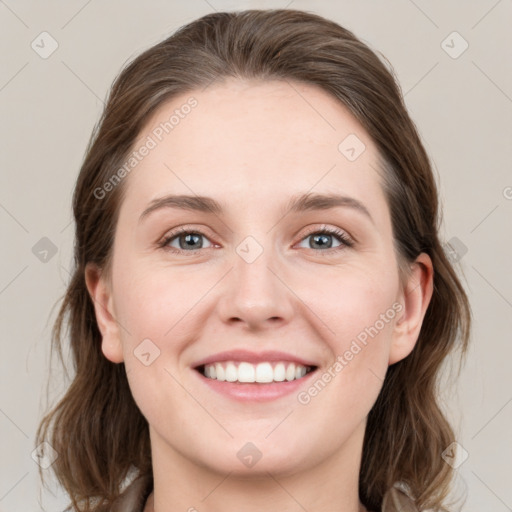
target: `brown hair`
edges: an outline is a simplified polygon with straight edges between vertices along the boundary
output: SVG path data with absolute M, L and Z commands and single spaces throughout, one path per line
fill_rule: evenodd
M 144 124 L 162 103 L 174 97 L 230 78 L 297 81 L 318 86 L 342 102 L 369 134 L 378 147 L 383 187 L 391 214 L 395 247 L 402 280 L 408 275 L 409 264 L 422 252 L 429 254 L 434 266 L 434 291 L 415 347 L 409 356 L 389 367 L 381 392 L 368 416 L 359 481 L 360 499 L 369 510 L 380 510 L 384 494 L 397 481 L 405 482 L 420 509 L 444 510 L 453 471 L 440 455 L 456 438 L 437 401 L 439 372 L 447 355 L 458 347 L 463 360 L 470 336 L 471 312 L 467 296 L 437 236 L 441 221 L 437 189 L 430 163 L 414 124 L 407 112 L 395 76 L 371 49 L 346 29 L 317 15 L 297 10 L 252 10 L 209 14 L 179 29 L 175 34 L 137 56 L 116 78 L 101 118 L 92 135 L 76 185 L 73 203 L 76 232 L 73 274 L 51 334 L 62 361 L 63 326 L 67 321 L 75 374 L 69 388 L 57 405 L 43 418 L 37 432 L 37 443 L 47 440 L 59 454 L 52 468 L 71 499 L 75 511 L 99 511 L 113 503 L 129 470 L 135 468 L 142 475 L 152 475 L 148 424 L 132 398 L 123 364 L 113 364 L 101 353 L 101 337 L 84 276 L 86 264 L 92 262 L 108 274 L 113 240 L 125 181 L 99 200 L 95 194 L 124 162 Z

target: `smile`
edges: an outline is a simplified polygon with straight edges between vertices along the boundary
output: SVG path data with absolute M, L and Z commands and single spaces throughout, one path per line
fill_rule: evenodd
M 299 380 L 312 371 L 317 367 L 282 361 L 272 362 L 261 362 L 257 364 L 241 361 L 225 361 L 211 364 L 205 364 L 198 368 L 202 375 L 209 379 L 220 381 L 244 383 L 267 383 Z
M 256 352 L 245 349 L 234 349 L 213 354 L 192 363 L 193 374 L 197 376 L 201 385 L 205 385 L 217 395 L 244 402 L 266 402 L 287 396 L 292 396 L 306 386 L 318 370 L 318 358 L 313 357 L 309 358 L 286 352 L 273 350 L 267 350 Z

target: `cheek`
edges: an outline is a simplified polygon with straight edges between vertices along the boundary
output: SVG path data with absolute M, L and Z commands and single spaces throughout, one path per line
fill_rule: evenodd
M 325 322 L 334 333 L 327 338 L 331 360 L 299 398 L 300 404 L 309 404 L 308 409 L 311 415 L 321 418 L 326 415 L 333 424 L 338 424 L 340 416 L 347 419 L 339 428 L 340 439 L 347 435 L 354 425 L 366 417 L 376 400 L 382 387 L 388 366 L 389 353 L 394 325 L 398 317 L 399 306 L 395 301 L 394 288 L 388 283 L 380 283 L 378 288 L 374 286 L 372 280 L 353 280 L 346 278 L 344 292 L 334 287 L 326 290 L 330 292 L 336 291 L 336 300 L 328 301 L 325 296 L 323 311 Z
M 184 315 L 194 302 L 197 302 L 201 295 L 201 280 L 197 278 L 197 274 L 191 274 L 181 269 L 161 269 L 134 263 L 133 265 L 127 264 L 118 266 L 116 289 L 116 312 L 119 316 L 119 320 L 123 319 L 135 331 L 140 333 L 143 329 L 148 329 L 147 333 L 160 337 L 170 330 L 177 320 Z
M 140 266 L 132 268 L 119 266 L 118 285 L 116 289 L 116 312 L 119 322 L 127 328 L 120 330 L 127 367 L 133 364 L 137 366 L 138 361 L 133 362 L 134 352 L 142 341 L 148 339 L 155 344 L 163 357 L 155 361 L 156 366 L 163 365 L 164 361 L 175 366 L 177 356 L 196 337 L 202 324 L 196 319 L 199 313 L 204 314 L 205 305 L 200 300 L 214 285 L 217 278 L 213 276 L 206 276 L 200 272 L 193 273 L 181 268 L 171 269 Z
M 132 269 L 124 273 L 127 279 L 118 281 L 119 285 L 116 291 L 119 320 L 126 328 L 120 330 L 125 365 L 130 388 L 135 401 L 144 413 L 156 424 L 167 421 L 160 400 L 169 393 L 176 404 L 188 402 L 189 398 L 172 377 L 179 378 L 181 368 L 176 367 L 181 363 L 180 356 L 188 345 L 197 335 L 198 324 L 194 314 L 198 301 L 206 291 L 201 290 L 208 284 L 197 279 L 195 283 L 188 279 L 179 277 L 180 272 L 160 271 L 156 269 Z
M 393 300 L 393 294 L 387 293 L 380 295 L 373 290 L 358 290 L 353 293 L 340 299 L 337 309 L 338 317 L 335 325 L 336 337 L 336 348 L 338 354 L 350 350 L 355 354 L 359 354 L 357 346 L 363 347 L 361 352 L 379 352 L 388 348 L 388 342 L 390 338 L 396 317 L 396 305 Z M 347 353 L 347 358 L 352 357 Z
M 398 290 L 398 276 L 392 273 L 385 274 L 372 271 L 367 268 L 358 268 L 352 266 L 330 274 L 323 279 L 321 288 L 317 283 L 311 281 L 303 290 L 305 301 L 323 322 L 330 332 L 335 340 L 336 348 L 344 349 L 349 341 L 358 338 L 363 344 L 366 338 L 372 339 L 378 336 L 387 336 L 391 329 L 393 320 L 397 317 L 395 302 Z
M 387 370 L 394 326 L 399 317 L 402 306 L 396 302 L 398 287 L 398 276 L 390 272 L 364 272 L 360 269 L 353 268 L 332 279 L 324 280 L 325 285 L 321 295 L 310 292 L 309 303 L 331 332 L 327 338 L 332 360 L 324 378 L 336 393 L 328 394 L 334 408 L 342 406 L 350 410 L 363 412 L 371 407 L 378 394 Z

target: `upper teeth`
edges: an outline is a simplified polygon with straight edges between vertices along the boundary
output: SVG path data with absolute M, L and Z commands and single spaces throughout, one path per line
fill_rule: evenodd
M 303 377 L 307 372 L 306 366 L 294 363 L 278 362 L 277 363 L 263 362 L 256 365 L 246 362 L 234 362 L 230 361 L 228 362 L 209 364 L 205 365 L 204 373 L 206 377 L 222 381 L 235 382 L 235 381 L 247 383 L 256 382 L 260 383 L 281 382 L 285 380 L 290 381 Z

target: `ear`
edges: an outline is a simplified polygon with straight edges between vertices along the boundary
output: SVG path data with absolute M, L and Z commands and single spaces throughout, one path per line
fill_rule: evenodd
M 434 272 L 432 262 L 429 256 L 425 253 L 421 253 L 413 264 L 413 268 L 405 288 L 401 295 L 399 302 L 404 305 L 402 315 L 397 321 L 394 329 L 388 364 L 391 365 L 407 357 L 412 351 L 418 339 L 424 317 L 432 296 L 433 290 L 433 276 Z
M 120 335 L 119 326 L 114 316 L 113 303 L 113 296 L 109 282 L 102 274 L 100 269 L 95 264 L 87 263 L 85 271 L 85 279 L 87 288 L 94 305 L 97 323 L 102 336 L 102 351 L 106 358 L 115 363 L 119 363 L 124 360 Z

